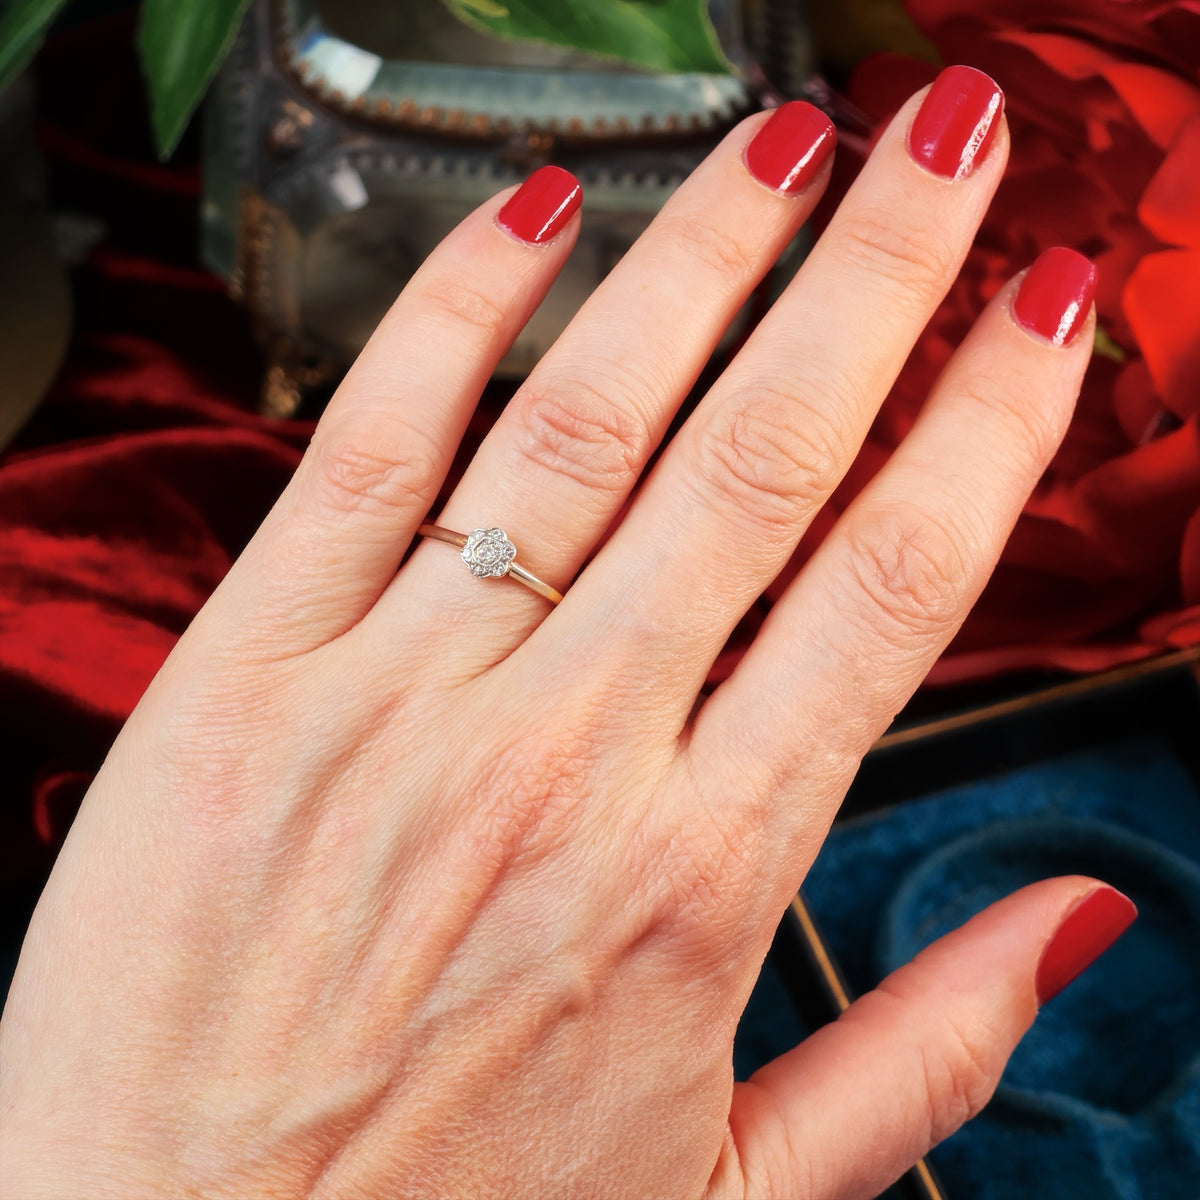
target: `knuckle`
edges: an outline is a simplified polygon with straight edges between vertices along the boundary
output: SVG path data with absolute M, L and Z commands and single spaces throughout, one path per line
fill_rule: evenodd
M 702 220 L 675 218 L 665 222 L 661 233 L 668 244 L 682 249 L 689 262 L 698 262 L 723 280 L 730 282 L 740 281 L 757 274 L 760 268 L 756 252 L 734 236 Z
M 954 273 L 959 256 L 948 242 L 927 227 L 917 229 L 897 219 L 894 213 L 865 208 L 854 213 L 841 230 L 837 245 L 839 257 L 851 267 L 913 290 L 917 296 L 940 295 Z
M 461 278 L 443 275 L 431 280 L 422 291 L 422 299 L 428 309 L 451 325 L 464 325 L 488 335 L 496 335 L 506 326 L 508 315 L 504 307 L 485 292 Z
M 758 893 L 759 883 L 756 872 L 758 839 L 728 820 L 720 821 L 705 813 L 698 813 L 686 830 L 677 831 L 653 858 L 662 919 L 676 950 L 695 965 L 711 970 L 728 957 L 728 945 Z
M 731 966 L 730 943 L 736 941 L 748 915 L 762 907 L 761 867 L 769 830 L 755 811 L 744 811 L 741 802 L 731 810 L 724 789 L 706 788 L 688 766 L 689 820 L 683 825 L 655 828 L 640 857 L 648 874 L 642 882 L 647 894 L 654 897 L 655 924 L 664 932 L 673 952 L 710 976 L 722 974 Z
M 648 433 L 642 421 L 592 386 L 574 380 L 565 385 L 550 383 L 525 391 L 516 410 L 516 446 L 520 457 L 553 475 L 566 478 L 590 490 L 611 494 L 623 494 L 640 470 L 648 449 Z
M 723 500 L 744 516 L 773 533 L 792 533 L 804 514 L 819 506 L 834 489 L 850 457 L 845 435 L 823 411 L 787 395 L 762 389 L 747 401 L 735 400 L 721 419 L 710 423 L 701 434 L 697 454 L 697 475 Z
M 981 1047 L 990 1043 L 991 1035 L 987 1029 L 965 1028 L 953 1022 L 947 1022 L 944 1031 L 945 1040 L 934 1051 L 922 1046 L 921 1053 L 925 1093 L 927 1098 L 928 1144 L 930 1148 L 944 1140 L 981 1111 L 991 1097 L 998 1081 L 1000 1068 Z
M 924 639 L 939 636 L 956 626 L 965 608 L 971 578 L 959 534 L 918 511 L 884 516 L 877 511 L 848 528 L 846 546 L 855 590 L 866 611 L 866 622 L 890 640 Z
M 959 395 L 966 408 L 980 410 L 997 416 L 1002 423 L 999 436 L 992 443 L 1003 455 L 1017 477 L 1024 478 L 1034 467 L 1040 472 L 1052 457 L 1065 431 L 1066 423 L 1061 412 L 1054 406 L 1041 403 L 1030 403 L 1030 393 L 1024 390 L 988 387 L 983 380 L 961 382 L 958 388 Z
M 582 728 L 568 739 L 521 736 L 502 742 L 480 767 L 473 791 L 475 813 L 488 825 L 479 842 L 482 853 L 490 857 L 497 876 L 519 865 L 525 858 L 542 858 L 564 844 L 586 806 L 585 799 L 593 789 L 597 753 L 595 732 Z
M 389 513 L 415 506 L 427 506 L 437 486 L 439 475 L 437 459 L 422 438 L 414 436 L 404 440 L 394 436 L 385 440 L 377 431 L 350 430 L 331 433 L 313 443 L 316 460 L 316 474 L 324 503 L 338 513 L 382 512 Z

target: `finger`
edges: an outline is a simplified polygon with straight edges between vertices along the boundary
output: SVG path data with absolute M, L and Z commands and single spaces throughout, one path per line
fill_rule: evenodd
M 330 402 L 298 471 L 223 588 L 223 624 L 231 626 L 231 609 L 241 608 L 259 644 L 269 637 L 291 652 L 327 642 L 354 624 L 386 588 L 418 524 L 433 503 L 486 380 L 544 296 L 567 257 L 577 234 L 580 188 L 573 176 L 555 166 L 536 171 L 521 187 L 498 195 L 470 215 L 431 255 L 398 297 Z
M 853 503 L 773 610 L 747 654 L 701 712 L 691 745 L 728 779 L 728 771 L 749 771 L 783 823 L 779 851 L 795 856 L 791 870 L 802 872 L 834 810 L 862 756 L 907 700 L 959 627 L 990 574 L 1022 507 L 1065 432 L 1091 351 L 1093 265 L 1070 250 L 1052 250 L 999 293 L 945 369 L 920 418 L 891 459 Z M 801 810 L 792 802 L 801 777 L 827 802 Z M 1065 320 L 1058 342 L 1038 330 L 1054 332 Z
M 741 305 L 808 216 L 827 177 L 834 132 L 828 119 L 811 105 L 796 101 L 770 114 L 757 114 L 740 124 L 680 187 L 511 400 L 437 522 L 462 533 L 481 526 L 502 526 L 518 549 L 519 561 L 558 588 L 564 587 L 614 517 L 678 407 Z M 503 654 L 546 614 L 545 604 L 520 588 L 475 587 L 442 546 L 419 552 L 397 585 L 398 600 L 478 612 L 477 637 L 491 639 Z M 379 617 L 390 624 L 400 618 L 384 604 Z
M 986 75 L 966 68 L 951 68 L 898 114 L 795 280 L 669 448 L 648 487 L 597 566 L 604 566 L 602 604 L 627 611 L 638 642 L 624 647 L 632 669 L 648 681 L 675 687 L 677 712 L 685 714 L 710 664 L 746 609 L 786 562 L 804 530 L 844 474 L 915 341 L 960 268 L 1003 169 L 1007 145 L 1000 115 L 1001 91 Z M 970 127 L 980 148 L 971 174 L 952 179 L 934 173 L 914 156 L 919 132 L 944 103 L 946 90 L 977 114 Z M 624 579 L 650 579 L 653 584 L 630 596 Z M 651 687 L 648 700 L 660 706 L 660 695 Z
M 876 1196 L 923 1155 L 982 1109 L 995 1089 L 1008 1058 L 1044 1003 L 1112 944 L 1136 917 L 1135 905 L 1113 888 L 1077 876 L 1034 884 L 993 905 L 930 947 L 848 1008 L 840 1018 L 736 1087 L 730 1119 L 745 1196 L 805 1196 L 807 1200 L 851 1200 Z

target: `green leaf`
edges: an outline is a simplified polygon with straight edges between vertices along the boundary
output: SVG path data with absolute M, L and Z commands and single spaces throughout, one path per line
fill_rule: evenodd
M 1096 355 L 1106 357 L 1121 364 L 1128 358 L 1125 352 L 1098 322 L 1095 328 L 1093 351 Z
M 460 6 L 481 17 L 497 17 L 502 18 L 508 16 L 508 8 L 497 0 L 459 0 Z
M 729 73 L 730 66 L 722 52 L 707 13 L 706 0 L 442 0 L 453 14 L 465 23 L 499 37 L 550 43 L 660 71 Z
M 173 151 L 199 101 L 232 43 L 249 0 L 144 0 L 139 19 L 138 43 L 143 69 L 150 95 L 152 123 L 160 156 L 166 158 Z
M 67 0 L 16 0 L 0 18 L 0 90 L 4 89 L 26 65 L 39 47 L 47 27 Z

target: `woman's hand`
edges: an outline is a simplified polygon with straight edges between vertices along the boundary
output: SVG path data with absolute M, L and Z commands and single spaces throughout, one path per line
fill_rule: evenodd
M 515 395 L 436 522 L 455 530 L 503 526 L 529 570 L 569 593 L 557 608 L 512 580 L 478 581 L 449 546 L 424 539 L 396 572 L 434 501 L 485 380 L 566 259 L 578 226 L 574 181 L 554 168 L 481 207 L 432 255 L 394 306 L 335 396 L 291 485 L 147 692 L 90 790 L 31 926 L 2 1026 L 2 1189 L 10 1197 L 528 1197 L 871 1196 L 984 1103 L 1039 1000 L 1061 983 L 1130 915 L 1102 885 L 1080 878 L 1051 881 L 1008 898 L 934 946 L 824 1030 L 741 1086 L 731 1082 L 732 1035 L 780 915 L 804 876 L 860 760 L 957 629 L 1066 426 L 1091 347 L 1091 267 L 1064 251 L 1002 290 L 952 359 L 902 448 L 849 509 L 777 607 L 732 677 L 698 708 L 700 685 L 733 626 L 783 565 L 847 468 L 915 338 L 954 278 L 1003 170 L 1007 146 L 999 92 L 984 76 L 956 68 L 899 112 L 799 275 L 664 452 L 616 529 L 613 523 L 727 324 L 810 212 L 827 178 L 833 130 L 803 103 L 747 118 L 684 184 Z

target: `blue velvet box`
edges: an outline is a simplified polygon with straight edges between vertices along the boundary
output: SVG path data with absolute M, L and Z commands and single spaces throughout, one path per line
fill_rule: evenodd
M 1200 683 L 1193 663 L 1177 661 L 1152 671 L 1133 671 L 886 738 L 869 759 L 805 885 L 806 900 L 830 952 L 853 992 L 862 992 L 933 940 L 1002 895 L 1038 878 L 1075 872 L 1099 876 L 1127 892 L 1139 906 L 1140 918 L 1120 942 L 1044 1010 L 1014 1055 L 995 1097 L 984 1113 L 934 1152 L 932 1160 L 949 1200 L 1198 1200 L 1200 1196 Z M 821 1018 L 811 995 L 820 985 L 806 974 L 804 946 L 782 927 L 737 1035 L 734 1066 L 740 1078 L 803 1037 Z

